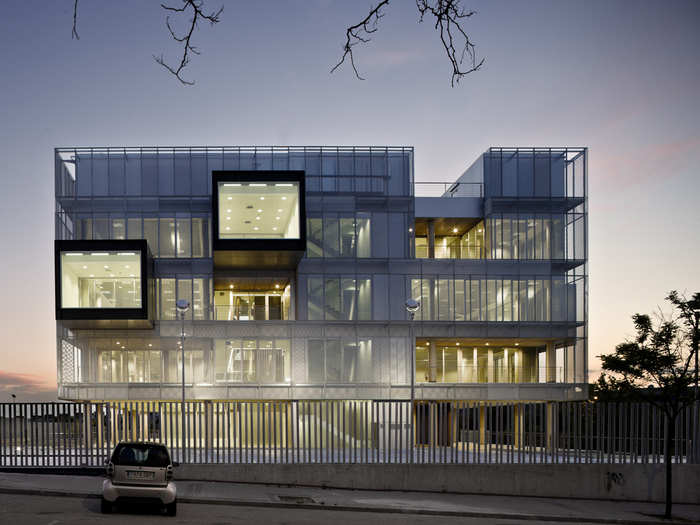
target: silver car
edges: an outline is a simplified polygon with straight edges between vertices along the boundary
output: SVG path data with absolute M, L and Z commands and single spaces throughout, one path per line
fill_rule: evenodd
M 151 501 L 164 507 L 168 515 L 176 516 L 177 497 L 175 484 L 172 480 L 173 474 L 173 468 L 178 463 L 173 463 L 166 447 L 160 443 L 142 442 L 121 442 L 115 448 L 107 465 L 107 478 L 103 483 L 101 509 L 102 513 L 111 513 L 115 504 L 132 501 L 146 502 Z

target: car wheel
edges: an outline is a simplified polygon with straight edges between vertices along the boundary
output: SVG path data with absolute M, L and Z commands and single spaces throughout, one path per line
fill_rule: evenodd
M 176 500 L 171 503 L 166 505 L 166 512 L 168 516 L 176 516 L 177 508 L 177 502 Z
M 112 510 L 113 506 L 111 502 L 107 501 L 103 496 L 101 499 L 101 503 L 100 507 L 101 513 L 108 514 L 112 512 Z

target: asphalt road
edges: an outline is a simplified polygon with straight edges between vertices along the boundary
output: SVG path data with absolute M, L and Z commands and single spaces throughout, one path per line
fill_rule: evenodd
M 160 515 L 157 509 L 145 507 L 122 509 L 111 515 L 100 514 L 99 500 L 92 498 L 0 494 L 0 523 L 10 525 L 39 525 L 88 524 L 103 523 L 144 525 L 157 524 L 183 524 L 216 525 L 251 523 L 289 525 L 325 524 L 330 523 L 334 525 L 380 523 L 384 525 L 423 524 L 473 524 L 500 525 L 533 523 L 519 520 L 513 520 L 396 514 L 298 509 L 263 508 L 220 505 L 178 504 L 178 514 L 175 518 Z

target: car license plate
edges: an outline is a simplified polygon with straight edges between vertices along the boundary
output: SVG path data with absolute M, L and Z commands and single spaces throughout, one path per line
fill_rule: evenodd
M 154 479 L 154 472 L 148 471 L 127 471 L 127 479 L 142 480 L 147 480 Z

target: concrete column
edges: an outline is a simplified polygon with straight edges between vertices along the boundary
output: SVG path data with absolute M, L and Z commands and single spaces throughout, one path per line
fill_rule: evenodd
M 521 350 L 513 350 L 514 354 L 514 383 L 520 383 L 522 380 L 521 368 L 522 364 L 521 355 Z
M 471 382 L 475 383 L 479 383 L 478 364 L 478 352 L 476 348 L 474 348 L 473 351 L 472 375 L 472 379 Z
M 438 358 L 436 345 L 434 341 L 429 341 L 429 382 L 437 382 L 437 372 Z
M 492 349 L 488 349 L 487 365 L 488 383 L 493 383 L 495 380 L 495 375 L 494 364 L 493 351 Z
M 548 342 L 546 345 L 546 382 L 551 383 L 556 382 L 556 353 L 554 343 Z
M 435 228 L 433 219 L 429 219 L 427 222 L 428 236 L 428 258 L 433 259 L 435 258 Z

